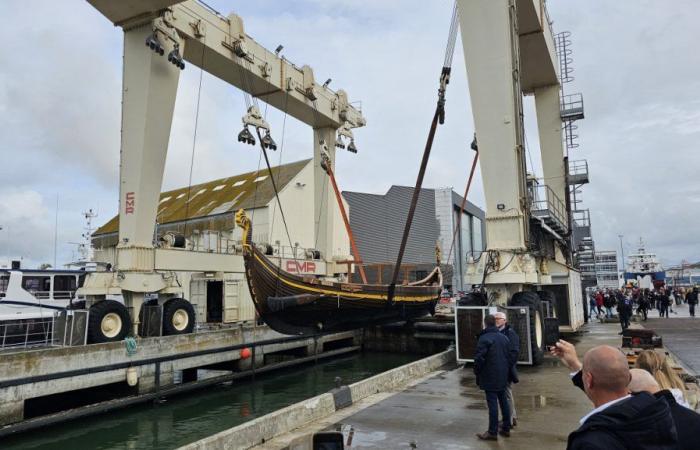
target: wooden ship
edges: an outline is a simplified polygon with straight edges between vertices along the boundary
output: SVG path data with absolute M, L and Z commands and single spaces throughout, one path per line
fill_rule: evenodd
M 364 327 L 369 325 L 416 318 L 433 312 L 442 288 L 442 274 L 438 263 L 433 271 L 425 279 L 396 286 L 377 284 L 360 284 L 331 281 L 309 276 L 300 276 L 284 271 L 252 243 L 252 225 L 244 210 L 236 212 L 236 222 L 243 230 L 243 252 L 246 275 L 252 299 L 261 319 L 273 329 L 283 334 L 302 335 L 342 331 Z

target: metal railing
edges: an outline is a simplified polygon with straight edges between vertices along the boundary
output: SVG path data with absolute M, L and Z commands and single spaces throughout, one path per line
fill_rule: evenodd
M 571 176 L 588 175 L 588 165 L 587 160 L 576 160 L 574 161 L 569 161 L 569 175 Z
M 0 349 L 15 348 L 24 348 L 41 345 L 47 345 L 51 344 L 54 325 L 54 318 L 47 318 L 45 319 L 37 319 L 21 321 L 11 321 L 0 323 Z
M 200 234 L 200 239 L 192 239 L 191 251 L 222 254 L 240 254 L 243 243 L 241 239 L 234 239 L 223 237 L 219 232 L 213 231 L 208 231 Z M 252 236 L 252 241 L 261 248 L 267 255 L 279 258 L 280 257 L 288 259 L 315 259 L 312 253 L 316 250 L 299 246 L 293 247 L 276 243 L 267 243 L 268 235 L 263 233 Z M 207 235 L 207 238 L 202 237 Z
M 554 192 L 548 185 L 536 185 L 531 188 L 531 211 L 535 217 L 543 218 L 548 217 L 556 221 L 560 227 L 567 230 L 567 213 L 565 204 Z
M 568 120 L 570 119 L 575 120 L 583 117 L 584 113 L 584 105 L 583 98 L 581 93 L 575 93 L 573 94 L 563 95 L 561 98 L 560 112 L 563 119 Z
M 576 210 L 572 211 L 572 217 L 574 225 L 581 228 L 587 227 L 591 227 L 590 216 L 590 212 L 587 208 L 583 210 Z

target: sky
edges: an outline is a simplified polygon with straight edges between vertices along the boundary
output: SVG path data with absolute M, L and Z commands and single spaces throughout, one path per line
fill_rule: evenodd
M 547 1 L 555 32 L 570 30 L 576 79 L 565 87 L 568 92 L 583 92 L 587 118 L 578 122 L 579 147 L 570 158 L 588 160 L 591 183 L 582 188 L 582 207 L 591 209 L 593 233 L 597 249 L 633 251 L 641 236 L 666 265 L 700 260 L 700 76 L 700 63 L 695 46 L 700 33 L 695 20 L 700 14 L 700 1 L 678 0 L 671 3 L 646 0 Z M 122 55 L 122 32 L 84 0 L 6 2 L 0 19 L 0 240 L 0 267 L 20 257 L 28 267 L 44 263 L 61 265 L 76 258 L 84 223 L 82 212 L 92 208 L 98 215 L 94 223 L 99 226 L 117 213 L 120 134 Z M 354 131 L 359 153 L 338 152 L 336 172 L 341 189 L 382 194 L 393 184 L 413 186 L 434 108 L 452 7 L 449 0 L 321 0 L 259 1 L 210 0 L 209 4 L 225 15 L 232 11 L 243 17 L 247 33 L 270 50 L 283 43 L 285 57 L 297 65 L 310 64 L 318 81 L 332 78 L 331 88 L 346 90 L 352 102 L 359 101 L 368 126 Z M 245 107 L 243 92 L 190 65 L 181 74 L 163 185 L 164 190 L 188 185 L 191 168 L 193 184 L 259 168 L 259 151 L 236 141 Z M 439 127 L 424 187 L 450 187 L 462 194 L 474 153 L 468 148 L 474 131 L 461 44 L 458 40 L 447 98 L 446 125 Z M 282 137 L 283 112 L 270 108 L 266 114 L 276 141 L 284 150 L 272 156 L 276 163 L 312 157 L 312 129 L 289 117 Z M 533 99 L 525 97 L 528 170 L 542 176 Z M 468 199 L 478 205 L 485 203 L 479 170 Z M 200 107 L 196 138 L 194 134 L 198 94 Z

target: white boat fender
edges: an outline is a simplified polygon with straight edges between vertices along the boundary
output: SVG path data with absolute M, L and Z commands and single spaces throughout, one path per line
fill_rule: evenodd
M 126 378 L 127 384 L 131 387 L 135 387 L 138 383 L 138 372 L 136 368 L 136 367 L 131 366 L 133 367 L 128 367 L 126 370 Z

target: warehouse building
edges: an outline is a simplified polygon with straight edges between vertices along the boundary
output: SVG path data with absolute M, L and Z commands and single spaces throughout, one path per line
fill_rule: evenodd
M 467 288 L 464 283 L 465 264 L 471 258 L 478 258 L 485 247 L 484 211 L 467 200 L 461 222 L 459 218 L 462 197 L 449 188 L 430 189 L 423 188 L 419 197 L 414 218 L 402 263 L 406 268 L 401 271 L 401 279 L 406 278 L 413 281 L 427 275 L 435 264 L 435 249 L 437 243 L 442 251 L 444 282 L 446 287 L 454 291 Z M 393 272 L 414 188 L 402 186 L 393 186 L 384 194 L 373 194 L 354 192 L 344 192 L 343 196 L 349 205 L 349 218 L 358 248 L 370 282 L 389 282 Z M 456 236 L 452 245 L 455 230 Z

